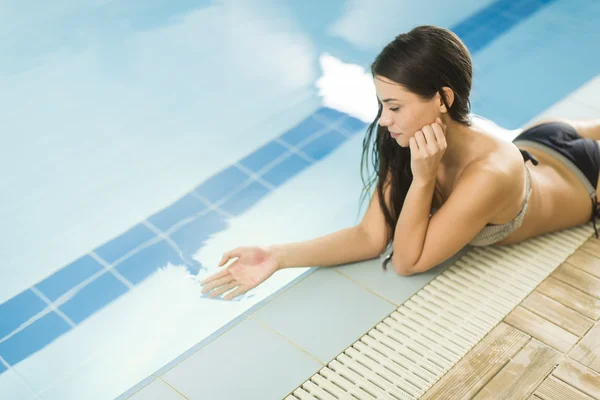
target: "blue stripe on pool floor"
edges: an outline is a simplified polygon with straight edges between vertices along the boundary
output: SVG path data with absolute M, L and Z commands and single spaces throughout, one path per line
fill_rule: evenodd
M 4 303 L 0 307 L 0 338 L 4 338 L 35 315 L 44 310 L 48 305 L 31 290 L 28 289 Z
M 197 197 L 192 194 L 188 194 L 183 197 L 164 209 L 158 212 L 147 220 L 162 231 L 165 232 L 175 225 L 206 210 L 208 206 Z
M 65 303 L 58 308 L 71 320 L 76 324 L 78 324 L 102 308 L 128 291 L 128 288 L 112 274 L 110 272 L 106 272 L 87 285 Z
M 10 365 L 14 365 L 23 360 L 44 347 L 72 328 L 56 313 L 50 312 L 29 325 L 21 331 L 4 341 L 0 343 L 0 356 Z
M 36 288 L 46 296 L 50 301 L 54 301 L 74 287 L 92 276 L 99 271 L 103 270 L 104 267 L 91 257 L 86 255 L 56 272 L 41 282 L 36 285 Z

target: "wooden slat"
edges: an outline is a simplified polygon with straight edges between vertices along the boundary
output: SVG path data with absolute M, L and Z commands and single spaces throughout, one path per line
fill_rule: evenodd
M 565 283 L 550 276 L 537 287 L 536 291 L 554 299 L 567 306 L 592 319 L 596 320 L 600 319 L 600 300 L 585 293 Z
M 441 399 L 470 398 L 478 392 L 508 361 L 515 354 L 528 342 L 529 336 L 510 326 L 501 322 L 427 392 L 421 399 Z
M 594 326 L 595 321 L 600 320 L 600 240 L 589 240 L 572 255 L 543 282 L 491 332 L 421 398 L 426 399 L 462 399 L 475 398 L 549 400 L 600 400 L 600 322 Z M 533 337 L 526 346 L 516 353 L 515 349 L 529 334 Z M 510 333 L 510 337 L 502 338 L 501 329 Z M 519 332 L 524 335 L 519 343 L 519 337 L 514 335 Z M 501 360 L 508 364 L 498 366 Z M 495 361 L 487 365 L 493 356 Z M 517 354 L 511 359 L 510 353 Z
M 600 323 L 599 323 L 585 335 L 585 337 L 573 348 L 569 354 L 569 357 L 582 364 L 588 367 L 596 372 L 600 373 Z
M 597 238 L 592 238 L 584 243 L 576 253 L 578 253 L 584 251 L 597 258 L 600 258 L 600 240 L 596 239 Z
M 600 299 L 600 279 L 593 276 L 582 270 L 565 263 L 564 263 L 556 269 L 551 276 L 575 287 L 582 291 L 595 297 Z
M 565 359 L 552 374 L 564 382 L 592 397 L 596 399 L 600 399 L 600 375 L 588 369 L 584 366 L 570 359 Z
M 518 399 L 525 398 L 532 394 L 564 356 L 552 348 L 533 339 L 473 398 L 477 400 L 490 399 Z
M 541 317 L 518 305 L 504 320 L 505 322 L 522 331 L 530 335 L 544 343 L 564 353 L 566 353 L 580 338 Z
M 538 388 L 534 394 L 540 399 L 545 400 L 594 400 L 593 398 L 567 384 L 553 376 L 549 376 Z
M 580 337 L 582 337 L 593 325 L 593 321 L 577 312 L 554 300 L 534 290 L 522 303 L 521 306 L 535 313 L 562 328 Z
M 567 263 L 585 271 L 592 275 L 600 278 L 600 255 L 591 255 L 588 251 L 584 251 L 586 246 L 585 245 L 581 248 L 584 250 L 578 250 L 565 261 Z M 596 246 L 600 246 L 600 244 Z M 587 248 L 589 248 L 588 244 Z

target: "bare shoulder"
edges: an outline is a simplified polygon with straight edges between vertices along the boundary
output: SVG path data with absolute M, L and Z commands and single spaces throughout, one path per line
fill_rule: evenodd
M 485 190 L 492 194 L 497 205 L 497 209 L 500 214 L 507 209 L 510 215 L 512 210 L 520 206 L 520 198 L 523 193 L 526 178 L 523 157 L 519 150 L 515 145 L 495 138 L 486 151 L 467 165 L 461 177 L 462 183 L 458 182 L 464 189 L 479 190 Z M 469 191 L 465 190 L 466 195 Z
M 457 173 L 454 177 L 438 180 L 439 185 L 434 194 L 433 208 L 439 209 L 452 197 L 468 196 L 475 191 L 483 188 L 492 190 L 497 186 L 502 188 L 507 198 L 516 195 L 510 190 L 513 185 L 516 189 L 520 185 L 510 178 L 523 173 L 522 157 L 517 147 L 511 143 L 492 137 L 484 132 L 472 147 L 472 151 L 468 156 L 468 161 Z
M 488 159 L 482 159 L 470 163 L 464 170 L 460 178 L 457 182 L 455 189 L 462 188 L 469 188 L 473 190 L 478 190 L 500 188 L 504 191 L 510 191 L 515 178 L 515 174 L 520 172 L 511 169 L 504 165 L 500 165 Z

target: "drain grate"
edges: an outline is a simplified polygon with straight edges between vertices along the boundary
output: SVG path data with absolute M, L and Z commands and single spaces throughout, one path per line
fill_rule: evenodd
M 566 230 L 540 236 L 519 244 L 499 247 L 474 247 L 377 325 L 289 395 L 286 400 L 388 399 L 395 400 L 413 400 L 421 396 L 487 334 L 551 273 L 593 235 L 591 223 Z

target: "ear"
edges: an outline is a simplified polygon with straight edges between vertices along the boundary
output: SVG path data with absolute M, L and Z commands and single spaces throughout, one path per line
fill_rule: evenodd
M 443 87 L 439 94 L 440 94 L 440 111 L 443 113 L 449 112 L 447 108 L 451 107 L 454 101 L 454 93 L 452 89 L 448 87 Z M 442 93 L 443 95 L 446 103 L 445 104 L 442 98 Z M 448 107 L 445 107 L 447 103 Z

